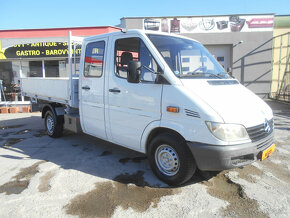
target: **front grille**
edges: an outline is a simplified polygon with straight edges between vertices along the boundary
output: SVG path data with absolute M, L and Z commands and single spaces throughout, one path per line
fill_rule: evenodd
M 265 124 L 261 124 L 253 127 L 247 128 L 247 131 L 249 136 L 253 143 L 269 135 L 273 132 L 274 124 L 273 119 L 272 119 L 270 120 L 269 121 L 270 130 L 268 133 L 265 129 Z
M 267 140 L 260 142 L 262 143 L 257 144 L 257 149 L 265 149 L 271 145 L 274 144 L 274 138 L 272 137 L 270 138 L 267 139 Z

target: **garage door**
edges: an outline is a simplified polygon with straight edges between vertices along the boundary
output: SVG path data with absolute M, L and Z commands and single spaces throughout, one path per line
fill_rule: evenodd
M 231 52 L 232 46 L 230 45 L 205 45 L 205 46 L 209 51 L 223 67 L 228 73 L 229 69 L 230 67 L 231 69 Z

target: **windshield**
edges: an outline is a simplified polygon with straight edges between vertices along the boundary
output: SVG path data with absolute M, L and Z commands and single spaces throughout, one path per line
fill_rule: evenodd
M 230 78 L 225 71 L 211 55 L 204 46 L 199 43 L 192 40 L 176 37 L 163 35 L 147 34 L 147 35 L 157 49 L 161 54 L 168 65 L 177 77 L 184 78 Z

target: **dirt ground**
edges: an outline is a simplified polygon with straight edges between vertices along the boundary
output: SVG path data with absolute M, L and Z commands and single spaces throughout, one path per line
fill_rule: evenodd
M 63 137 L 56 139 L 51 138 L 45 135 L 43 124 L 40 114 L 0 114 L 0 217 L 127 217 L 250 217 L 290 217 L 290 105 L 267 101 L 274 111 L 276 151 L 266 160 L 256 162 L 246 167 L 224 171 L 219 173 L 215 172 L 207 173 L 199 172 L 186 184 L 181 187 L 169 187 L 154 176 L 144 155 L 103 141 L 83 134 L 72 134 L 67 131 Z

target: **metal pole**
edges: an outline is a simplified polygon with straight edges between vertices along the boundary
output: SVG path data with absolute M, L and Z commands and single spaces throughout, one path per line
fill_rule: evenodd
M 73 50 L 74 60 L 73 58 L 74 62 L 74 75 L 76 75 L 76 41 L 73 46 Z
M 283 35 L 281 35 L 280 38 L 280 48 L 279 61 L 278 76 L 278 84 L 277 88 L 278 94 L 278 99 L 280 96 L 279 97 L 280 94 L 279 92 L 280 88 L 280 78 L 281 64 L 281 57 L 282 53 L 281 55 L 282 51 L 282 43 Z
M 20 83 L 21 97 L 21 101 L 24 102 L 24 96 L 22 94 L 22 79 L 23 77 L 22 64 L 21 60 L 19 61 L 20 65 L 19 73 L 20 79 Z
M 69 92 L 70 98 L 70 106 L 74 105 L 73 104 L 74 98 L 73 100 L 74 88 L 73 82 L 72 65 L 72 33 L 70 30 L 68 33 L 68 45 L 69 53 L 68 58 L 69 68 L 69 72 L 70 88 L 69 87 L 70 94 Z
M 45 78 L 46 77 L 45 73 L 45 69 L 44 60 L 42 60 L 42 77 Z

